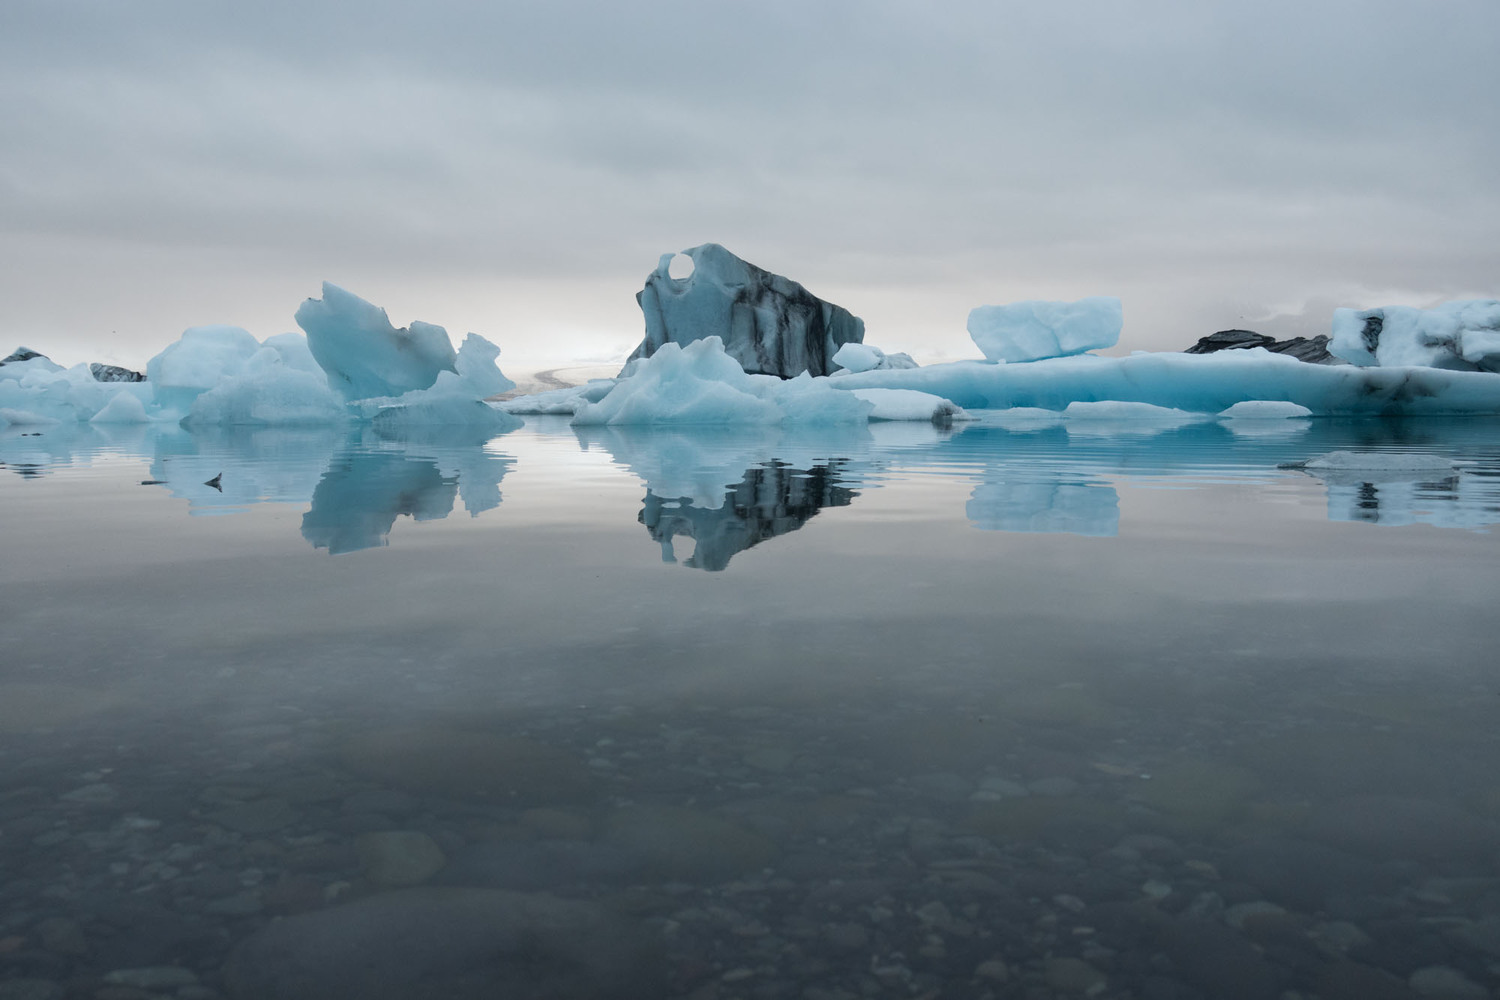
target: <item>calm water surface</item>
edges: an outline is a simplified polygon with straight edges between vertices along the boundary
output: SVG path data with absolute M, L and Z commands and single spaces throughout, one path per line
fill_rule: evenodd
M 1024 997 L 1249 998 L 1493 997 L 1500 982 L 1500 615 L 1500 423 L 1340 421 L 1000 426 L 996 418 L 951 431 L 902 425 L 830 432 L 574 431 L 546 419 L 486 442 L 441 434 L 407 441 L 320 431 L 231 433 L 43 427 L 0 430 L 0 998 L 696 998 Z M 1453 473 L 1314 475 L 1277 466 L 1340 449 L 1447 457 Z

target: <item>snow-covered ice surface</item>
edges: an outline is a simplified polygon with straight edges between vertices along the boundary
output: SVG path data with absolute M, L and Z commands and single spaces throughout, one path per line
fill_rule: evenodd
M 1500 371 L 1500 299 L 1450 301 L 1432 309 L 1396 306 L 1359 310 L 1345 308 L 1334 311 L 1330 352 L 1358 366 L 1427 366 L 1460 370 Z
M 1392 985 L 1421 961 L 1492 992 L 1495 853 L 1494 597 L 1500 583 L 1500 419 L 1180 418 L 1081 410 L 985 411 L 983 421 L 571 425 L 568 412 L 495 436 L 472 426 L 196 426 L 78 421 L 0 427 L 0 607 L 0 748 L 10 769 L 0 801 L 3 989 L 18 996 L 124 995 L 122 981 L 182 984 L 137 991 L 230 1000 L 492 996 L 499 981 L 521 996 L 684 997 L 749 989 L 764 1000 L 992 992 L 1106 978 L 1105 996 L 1331 996 L 1337 983 Z M 1269 904 L 1290 945 L 1257 947 Z M 1307 466 L 1339 451 L 1379 457 L 1330 469 Z
M 1072 302 L 1026 301 L 1003 305 L 976 306 L 969 314 L 967 328 L 975 343 L 989 361 L 1024 362 L 1079 354 L 1086 351 L 1114 346 L 1118 341 L 1123 325 L 1123 308 L 1119 298 L 1096 296 Z

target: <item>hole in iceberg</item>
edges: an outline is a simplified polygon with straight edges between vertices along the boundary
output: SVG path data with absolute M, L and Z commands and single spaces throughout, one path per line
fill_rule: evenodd
M 692 258 L 685 254 L 679 253 L 673 256 L 668 265 L 668 276 L 674 280 L 685 280 L 692 277 L 695 270 L 695 264 Z

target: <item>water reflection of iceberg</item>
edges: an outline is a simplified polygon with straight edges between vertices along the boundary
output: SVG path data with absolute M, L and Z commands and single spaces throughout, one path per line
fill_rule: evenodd
M 154 431 L 150 441 L 153 452 L 150 471 L 152 485 L 161 485 L 174 497 L 188 501 L 190 515 L 240 513 L 259 503 L 306 503 L 344 434 L 335 428 L 258 428 L 240 427 L 206 428 L 192 432 L 173 426 Z
M 1328 519 L 1335 521 L 1361 522 L 1389 526 L 1424 524 L 1437 527 L 1482 531 L 1500 522 L 1500 475 L 1482 471 L 1457 473 L 1447 476 L 1393 475 L 1389 473 L 1359 475 L 1351 472 L 1307 472 L 1324 480 L 1327 489 Z
M 847 483 L 870 455 L 874 438 L 866 425 L 814 428 L 783 428 L 778 426 L 678 428 L 595 427 L 570 428 L 584 449 L 602 445 L 617 463 L 642 480 L 647 489 L 663 499 L 684 498 L 697 507 L 715 509 L 723 504 L 726 490 L 736 487 L 748 470 L 774 462 L 801 469 L 839 462 L 841 481 Z M 931 425 L 925 425 L 931 439 L 937 440 Z
M 445 448 L 433 445 L 409 447 L 387 443 L 377 446 L 350 447 L 333 456 L 313 491 L 310 508 L 303 516 L 301 535 L 316 548 L 325 549 L 332 555 L 385 545 L 398 516 L 410 516 L 416 521 L 442 520 L 452 513 L 457 498 L 472 517 L 501 503 L 499 484 L 514 463 L 512 458 L 486 451 L 478 445 Z
M 1119 502 L 1115 488 L 1107 483 L 1073 479 L 1060 475 L 1042 476 L 1033 473 L 1030 477 L 986 481 L 976 486 L 966 507 L 966 513 L 975 528 L 1008 532 L 1065 533 L 1099 537 L 1116 537 L 1119 526 Z
M 384 545 L 397 517 L 404 514 L 418 521 L 442 519 L 451 514 L 458 491 L 458 478 L 443 475 L 434 461 L 390 452 L 347 452 L 334 458 L 313 491 L 310 510 L 303 515 L 301 534 L 315 548 L 327 549 L 333 555 Z
M 825 507 L 848 506 L 858 493 L 841 484 L 841 462 L 834 461 L 799 470 L 776 460 L 745 470 L 742 480 L 728 489 L 718 507 L 697 506 L 689 497 L 663 498 L 648 490 L 639 519 L 662 548 L 663 561 L 676 562 L 673 539 L 681 535 L 694 539 L 694 553 L 683 565 L 714 572 L 725 569 L 734 555 L 767 539 L 795 531 Z

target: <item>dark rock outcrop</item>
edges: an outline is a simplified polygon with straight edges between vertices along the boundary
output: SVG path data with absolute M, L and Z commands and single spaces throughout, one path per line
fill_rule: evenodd
M 845 309 L 817 298 L 796 282 L 747 263 L 718 244 L 706 244 L 682 252 L 694 263 L 692 275 L 674 279 L 668 271 L 675 254 L 664 254 L 637 299 L 645 317 L 646 335 L 629 360 L 650 357 L 666 342 L 685 344 L 715 335 L 721 339 L 726 352 L 748 372 L 790 378 L 801 374 L 828 375 L 838 368 L 832 358 L 843 344 L 863 342 L 864 323 Z
M 94 379 L 99 382 L 142 382 L 146 380 L 146 376 L 142 373 L 119 366 L 94 362 L 89 365 L 90 371 Z
M 1285 354 L 1309 363 L 1324 364 L 1344 364 L 1342 360 L 1329 353 L 1328 348 L 1330 338 L 1324 334 L 1312 338 L 1298 337 L 1278 342 L 1272 337 L 1246 330 L 1232 329 L 1218 332 L 1202 338 L 1194 345 L 1186 349 L 1184 353 L 1195 354 L 1208 354 L 1223 350 L 1263 348 L 1273 353 Z

